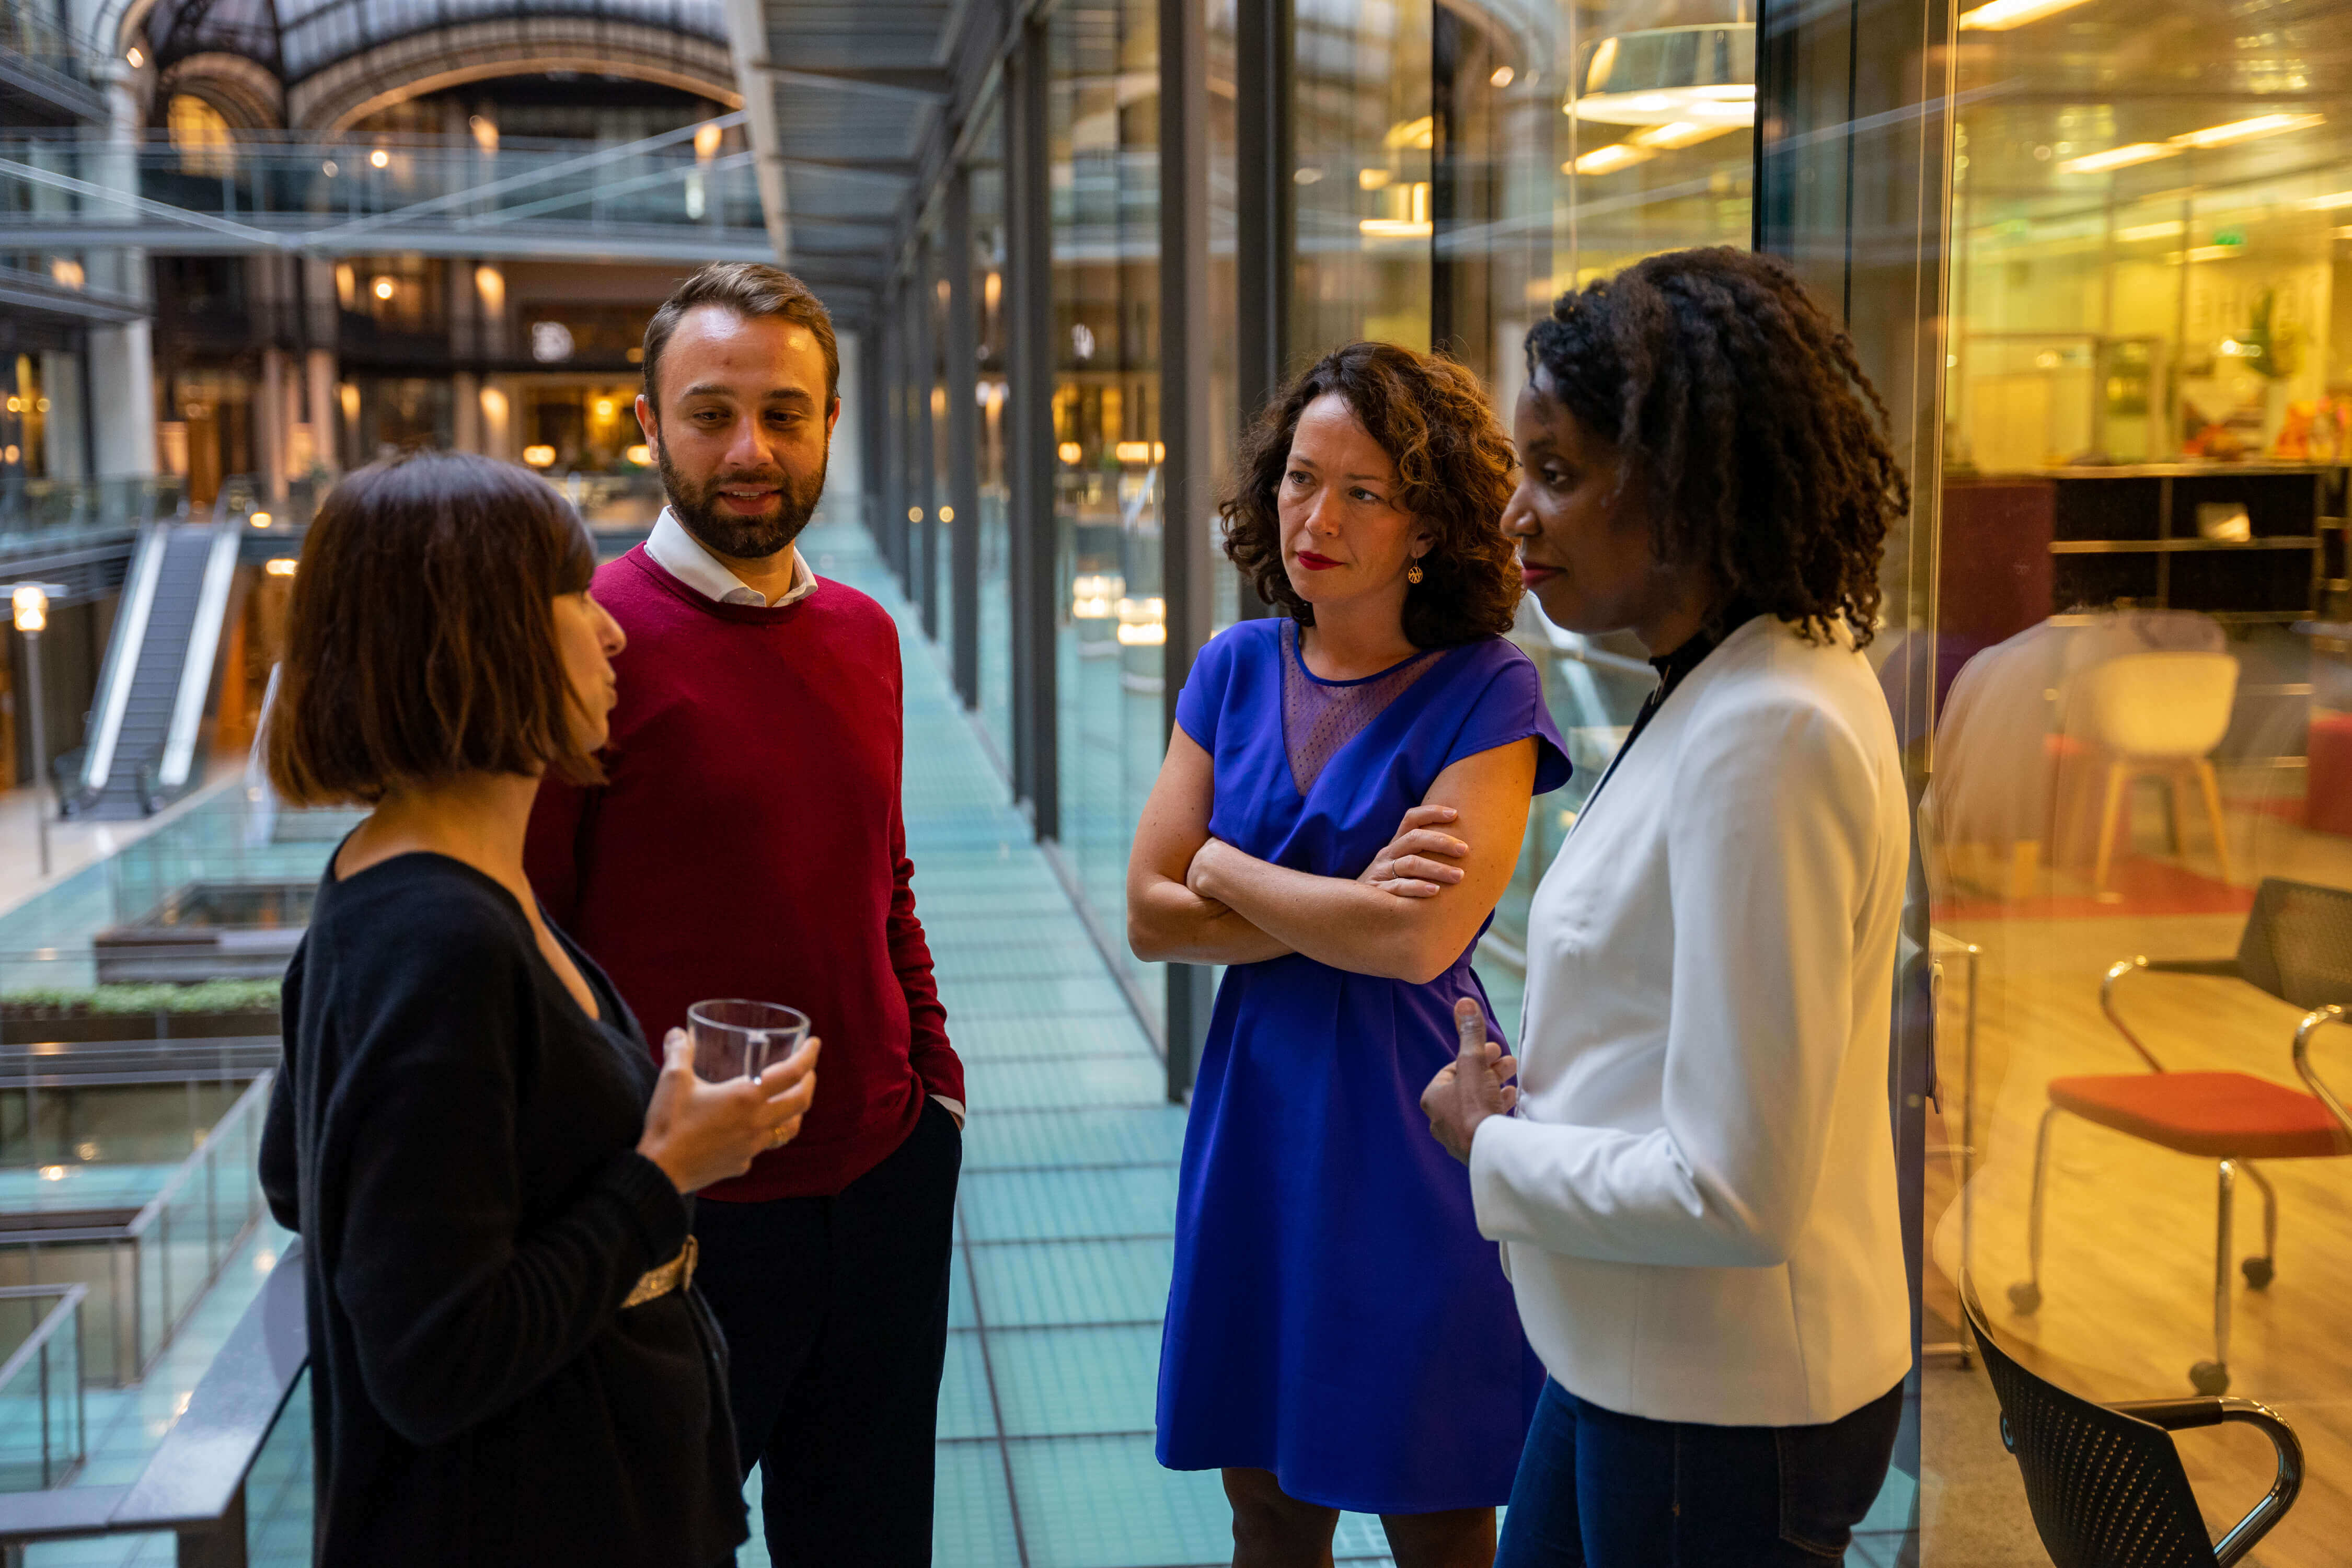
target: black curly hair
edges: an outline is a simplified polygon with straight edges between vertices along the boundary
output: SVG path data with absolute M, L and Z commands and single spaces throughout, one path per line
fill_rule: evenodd
M 1225 553 L 1263 598 L 1305 626 L 1313 626 L 1313 609 L 1292 587 L 1284 563 L 1277 499 L 1297 426 L 1307 406 L 1324 394 L 1338 394 L 1395 466 L 1398 506 L 1431 532 L 1433 546 L 1420 560 L 1424 580 L 1408 589 L 1402 616 L 1403 635 L 1416 648 L 1449 647 L 1508 631 L 1524 588 L 1512 542 L 1499 522 L 1511 494 L 1516 458 L 1477 377 L 1453 360 L 1389 343 L 1361 342 L 1331 352 L 1278 393 L 1244 434 L 1234 466 L 1234 489 L 1220 502 Z
M 1718 580 L 1724 605 L 1737 602 L 1796 624 L 1815 641 L 1843 620 L 1859 647 L 1870 642 L 1881 608 L 1879 570 L 1888 531 L 1909 508 L 1909 486 L 1886 438 L 1886 408 L 1856 360 L 1853 343 L 1780 261 L 1751 252 L 1715 247 L 1654 255 L 1559 300 L 1525 342 L 1531 384 L 1622 450 L 1650 499 L 1652 548 L 1661 562 L 1706 568 Z

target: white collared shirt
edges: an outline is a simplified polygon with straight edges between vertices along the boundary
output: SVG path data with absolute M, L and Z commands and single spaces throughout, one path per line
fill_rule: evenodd
M 718 603 L 759 607 L 787 607 L 814 594 L 819 584 L 803 553 L 794 550 L 793 580 L 789 588 L 772 602 L 742 582 L 691 535 L 666 505 L 658 516 L 643 547 L 659 567 L 689 587 Z M 933 1095 L 961 1128 L 966 1119 L 965 1105 L 950 1097 Z
M 647 554 L 675 578 L 718 603 L 761 607 L 785 607 L 799 602 L 815 592 L 819 584 L 803 554 L 794 550 L 793 584 L 772 602 L 744 583 L 704 547 L 677 519 L 669 507 L 664 507 L 644 545 Z

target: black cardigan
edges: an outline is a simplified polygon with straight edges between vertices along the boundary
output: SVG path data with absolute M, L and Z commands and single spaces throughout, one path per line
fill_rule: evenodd
M 311 1356 L 318 1562 L 325 1568 L 359 1564 L 701 1568 L 726 1559 L 747 1533 L 718 1331 L 698 1296 L 676 1292 L 625 1310 L 619 1305 L 644 1272 L 676 1257 L 688 1235 L 691 1209 L 659 1168 L 635 1152 L 655 1072 L 637 1027 L 601 971 L 566 941 L 608 1024 L 589 1019 L 539 952 L 524 911 L 498 882 L 454 859 L 417 852 L 336 880 L 331 866 L 284 985 L 285 1063 L 273 1093 L 260 1159 L 263 1185 L 278 1223 L 302 1234 Z

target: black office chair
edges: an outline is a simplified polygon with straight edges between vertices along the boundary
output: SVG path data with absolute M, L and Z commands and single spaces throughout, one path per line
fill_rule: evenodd
M 2230 1568 L 2285 1517 L 2296 1499 L 2304 1476 L 2303 1448 L 2289 1423 L 2264 1405 L 2240 1397 L 2202 1397 L 2100 1405 L 2074 1396 L 2018 1364 L 1994 1342 L 1972 1289 L 1963 1290 L 1962 1307 L 2001 1408 L 2001 1440 L 2018 1461 L 2034 1522 L 2056 1568 Z M 2268 1494 L 2217 1542 L 2209 1542 L 2199 1507 L 2169 1432 L 2234 1422 L 2255 1426 L 2272 1440 L 2277 1456 L 2278 1474 Z

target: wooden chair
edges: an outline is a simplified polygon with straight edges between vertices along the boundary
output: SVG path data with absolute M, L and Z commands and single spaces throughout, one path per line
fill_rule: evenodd
M 2276 1412 L 2247 1399 L 2213 1397 L 2098 1405 L 2068 1393 L 2021 1366 L 1995 1342 L 1972 1289 L 1962 1290 L 1962 1307 L 2001 1409 L 2002 1444 L 2018 1460 L 2032 1519 L 2056 1568 L 2226 1568 L 2241 1561 L 2291 1510 L 2305 1471 L 2302 1447 L 2292 1426 Z M 2268 1493 L 2216 1543 L 2210 1539 L 2170 1432 L 2228 1423 L 2254 1426 L 2271 1439 L 2277 1458 L 2276 1477 Z
M 2128 784 L 2137 777 L 2153 774 L 2167 782 L 2176 851 L 2181 816 L 2180 784 L 2193 776 L 2200 789 L 2222 881 L 2232 879 L 2218 781 L 2209 757 L 2229 728 L 2239 672 L 2238 661 L 2229 654 L 2207 652 L 2151 652 L 2107 659 L 2079 677 L 2081 708 L 2092 739 L 2108 758 L 2095 852 L 2094 881 L 2097 892 L 2107 892 L 2116 834 L 2121 822 Z
M 2016 1311 L 2030 1315 L 2040 1308 L 2045 1194 L 2053 1123 L 2062 1111 L 2173 1151 L 2216 1161 L 2220 1193 L 2215 1259 L 2214 1359 L 2194 1363 L 2189 1378 L 2200 1393 L 2218 1395 L 2228 1389 L 2234 1180 L 2242 1171 L 2260 1188 L 2265 1206 L 2263 1254 L 2243 1260 L 2242 1272 L 2251 1289 L 2264 1289 L 2273 1279 L 2277 1211 L 2275 1192 L 2252 1161 L 2352 1155 L 2352 1114 L 2312 1068 L 2309 1041 L 2323 1026 L 2345 1023 L 2352 999 L 2352 890 L 2269 879 L 2262 882 L 2234 958 L 2155 961 L 2140 955 L 2112 965 L 2103 984 L 2100 1001 L 2108 1021 L 2147 1065 L 2148 1072 L 2053 1079 L 2037 1135 L 2029 1218 L 2030 1278 L 2009 1288 Z M 2309 1093 L 2235 1071 L 2168 1072 L 2116 1011 L 2115 997 L 2120 981 L 2138 973 L 2230 976 L 2307 1011 L 2294 1033 L 2290 1058 Z

